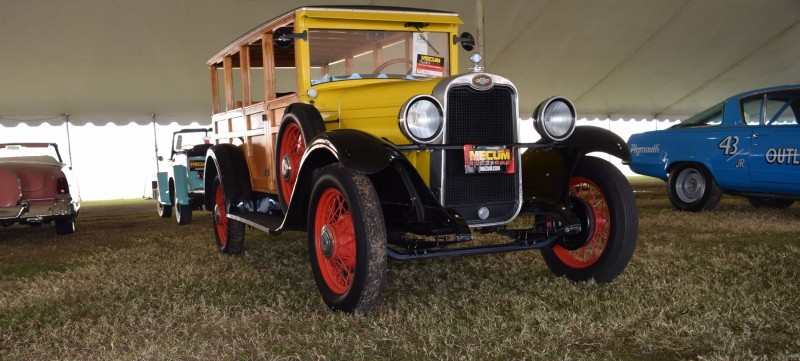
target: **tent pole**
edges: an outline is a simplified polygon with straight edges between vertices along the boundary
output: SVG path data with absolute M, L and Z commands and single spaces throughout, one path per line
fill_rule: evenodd
M 69 121 L 69 113 L 64 113 L 66 129 L 68 146 L 69 160 L 69 169 L 71 170 L 73 167 L 73 163 L 71 149 L 71 140 L 69 126 L 70 122 Z
M 158 156 L 157 134 L 156 132 L 156 118 L 154 114 L 155 113 L 151 114 L 151 115 L 153 126 L 154 140 L 155 156 L 156 166 L 157 172 L 161 172 L 160 171 Z
M 488 64 L 487 55 L 484 50 L 484 0 L 475 0 L 476 22 L 476 35 L 477 47 L 478 53 L 480 53 L 483 59 L 483 64 Z

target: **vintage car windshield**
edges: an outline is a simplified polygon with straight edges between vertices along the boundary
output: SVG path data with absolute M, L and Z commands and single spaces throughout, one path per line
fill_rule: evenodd
M 722 123 L 723 115 L 723 108 L 724 102 L 716 105 L 698 114 L 687 119 L 679 124 L 674 126 L 673 128 L 685 128 L 709 126 L 717 126 Z
M 196 145 L 203 144 L 210 144 L 210 139 L 205 132 L 186 132 L 184 133 L 180 133 L 175 136 L 173 140 L 173 149 L 176 153 L 182 150 L 191 149 Z
M 51 157 L 58 161 L 61 161 L 60 157 L 55 148 L 47 143 L 29 143 L 27 144 L 0 144 L 0 158 L 12 158 L 35 157 Z
M 417 79 L 449 76 L 449 46 L 447 33 L 350 30 L 311 29 L 308 34 L 312 85 L 334 81 L 358 79 Z

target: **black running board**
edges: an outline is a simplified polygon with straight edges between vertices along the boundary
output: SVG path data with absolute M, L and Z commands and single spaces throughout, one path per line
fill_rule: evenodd
M 238 221 L 262 231 L 273 235 L 281 233 L 280 227 L 283 222 L 284 217 L 258 212 L 242 212 L 238 213 L 231 213 L 227 214 L 227 218 Z

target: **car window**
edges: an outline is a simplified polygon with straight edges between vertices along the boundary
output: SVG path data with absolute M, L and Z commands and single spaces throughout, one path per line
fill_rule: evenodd
M 183 132 L 185 133 L 175 134 L 173 141 L 173 149 L 176 153 L 182 150 L 191 149 L 196 145 L 203 144 L 209 144 L 210 140 L 206 132 Z
M 720 103 L 688 119 L 673 127 L 674 128 L 688 128 L 693 127 L 716 126 L 720 125 L 722 123 L 723 115 L 723 103 Z
M 413 79 L 449 76 L 449 48 L 448 37 L 446 33 L 324 29 L 310 29 L 308 37 L 312 85 L 333 81 L 370 78 L 377 79 L 397 78 L 402 79 Z
M 763 95 L 758 95 L 758 96 L 747 99 L 742 102 L 742 121 L 747 125 L 759 125 L 761 122 L 761 115 L 763 108 L 762 106 L 763 102 Z
M 800 93 L 776 93 L 768 95 L 766 103 L 766 109 L 765 124 L 771 126 L 794 125 L 798 124 L 797 116 L 795 111 L 799 110 L 800 104 Z

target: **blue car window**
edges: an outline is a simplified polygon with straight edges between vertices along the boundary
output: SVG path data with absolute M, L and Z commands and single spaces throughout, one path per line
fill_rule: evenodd
M 742 102 L 742 121 L 747 125 L 753 126 L 756 125 L 756 126 L 760 124 L 761 116 L 763 108 L 762 106 L 763 96 L 753 97 Z
M 796 98 L 790 98 L 788 99 L 769 99 L 767 102 L 767 119 L 770 119 L 765 123 L 768 125 L 796 125 L 798 124 L 796 116 L 791 106 L 795 102 Z
M 724 103 L 720 103 L 696 115 L 691 117 L 672 127 L 673 128 L 687 128 L 698 127 L 717 126 L 722 123 L 723 115 L 723 107 Z

